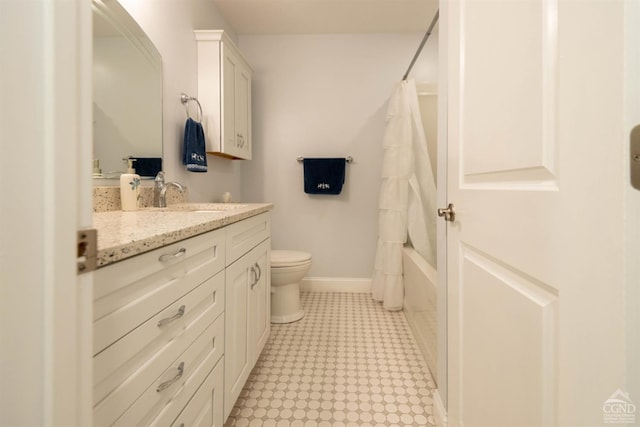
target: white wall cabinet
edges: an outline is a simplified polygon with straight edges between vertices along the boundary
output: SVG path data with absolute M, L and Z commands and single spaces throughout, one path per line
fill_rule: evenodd
M 226 348 L 224 413 L 226 419 L 231 411 L 241 391 L 267 340 L 270 330 L 270 233 L 268 216 L 263 214 L 230 226 L 227 232 L 227 259 L 225 296 L 227 311 L 225 329 L 225 344 Z
M 235 402 L 268 337 L 270 329 L 270 234 L 269 213 L 264 213 L 222 228 L 175 243 L 99 269 L 94 277 L 93 410 L 93 426 L 120 425 L 175 425 L 222 426 Z
M 251 159 L 252 153 L 251 120 L 251 68 L 230 38 L 222 30 L 194 30 L 197 43 L 198 98 L 203 108 L 207 153 L 233 159 Z

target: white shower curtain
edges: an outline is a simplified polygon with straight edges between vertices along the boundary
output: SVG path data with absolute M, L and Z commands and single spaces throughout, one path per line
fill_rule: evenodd
M 379 200 L 378 241 L 372 281 L 372 296 L 374 300 L 381 301 L 387 310 L 402 310 L 404 293 L 402 263 L 402 250 L 408 235 L 414 248 L 435 266 L 435 200 L 436 190 L 427 149 L 425 136 L 421 121 L 415 81 L 409 80 L 399 83 L 389 102 L 387 113 L 387 126 L 383 141 L 383 154 L 382 177 Z

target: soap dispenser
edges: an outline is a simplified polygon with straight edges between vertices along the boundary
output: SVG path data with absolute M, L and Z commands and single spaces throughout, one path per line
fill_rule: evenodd
M 120 176 L 120 191 L 122 211 L 137 211 L 140 192 L 140 185 L 141 181 L 139 175 L 135 173 L 135 169 L 133 167 L 133 162 L 136 160 L 132 158 L 124 158 L 128 165 L 127 172 Z
M 100 163 L 99 159 L 94 159 L 93 162 L 93 170 L 92 177 L 95 178 L 103 178 L 103 176 L 102 171 L 100 167 Z

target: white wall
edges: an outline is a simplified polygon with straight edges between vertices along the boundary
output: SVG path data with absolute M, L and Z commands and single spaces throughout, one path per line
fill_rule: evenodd
M 404 73 L 421 39 L 423 34 L 367 35 L 298 35 L 240 36 L 239 46 L 254 70 L 253 91 L 253 160 L 242 165 L 242 190 L 245 200 L 266 201 L 275 203 L 272 218 L 272 246 L 277 249 L 296 249 L 311 252 L 314 266 L 308 275 L 318 277 L 370 277 L 377 240 L 377 207 L 387 100 Z M 340 196 L 311 196 L 303 193 L 302 166 L 295 159 L 299 156 L 342 156 L 353 156 L 355 161 L 347 166 L 346 183 Z M 437 34 L 427 44 L 411 76 L 418 81 L 435 81 L 437 74 Z
M 163 61 L 163 121 L 163 168 L 166 172 L 168 181 L 177 181 L 188 186 L 190 201 L 208 201 L 221 200 L 222 194 L 227 191 L 240 198 L 240 162 L 227 160 L 207 155 L 208 173 L 197 173 L 187 172 L 181 161 L 181 149 L 184 125 L 186 118 L 184 107 L 180 102 L 180 94 L 184 92 L 192 96 L 197 96 L 196 45 L 193 29 L 224 29 L 237 42 L 237 37 L 234 31 L 224 20 L 210 0 L 119 0 L 147 34 L 161 54 Z
M 387 99 L 405 71 L 421 39 L 422 34 L 243 36 L 238 39 L 211 2 L 204 0 L 173 1 L 141 0 L 120 0 L 123 5 L 149 36 L 163 57 L 164 87 L 164 166 L 168 180 L 176 180 L 189 186 L 190 201 L 220 200 L 223 193 L 229 190 L 235 200 L 273 202 L 273 247 L 306 250 L 314 255 L 314 265 L 309 275 L 328 277 L 370 277 L 377 237 L 377 203 L 381 158 L 381 143 L 384 130 Z M 208 156 L 209 172 L 205 174 L 187 173 L 180 162 L 180 151 L 185 114 L 179 99 L 180 93 L 197 94 L 196 47 L 192 29 L 224 28 L 238 44 L 254 70 L 253 95 L 253 128 L 254 158 L 251 162 L 234 161 Z M 341 195 L 336 197 L 307 196 L 302 190 L 302 166 L 294 160 L 299 156 L 353 156 L 356 160 L 347 168 L 347 181 Z M 437 35 L 433 34 L 411 75 L 418 81 L 435 81 L 437 73 Z

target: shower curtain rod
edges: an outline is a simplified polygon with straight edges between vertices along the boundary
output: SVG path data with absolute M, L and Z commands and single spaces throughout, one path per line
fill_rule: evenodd
M 437 10 L 428 28 L 426 33 L 421 42 L 407 70 L 402 79 L 404 82 L 407 78 L 416 61 L 419 56 L 433 29 L 438 20 L 439 16 L 439 10 Z

